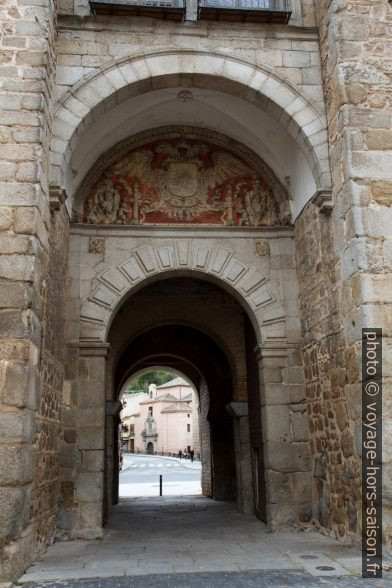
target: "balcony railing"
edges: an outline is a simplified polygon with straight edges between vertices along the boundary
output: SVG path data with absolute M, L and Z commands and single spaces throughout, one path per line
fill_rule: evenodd
M 153 17 L 160 18 L 165 20 L 180 21 L 184 20 L 185 14 L 185 0 L 90 0 L 90 6 L 93 14 L 100 15 L 108 15 L 121 16 L 123 15 Z
M 290 0 L 199 0 L 199 18 L 213 20 L 239 21 L 286 24 L 289 20 L 291 14 L 290 7 Z
M 92 14 L 121 16 L 123 15 L 153 17 L 160 18 L 165 20 L 182 21 L 186 18 L 192 20 L 199 19 L 247 22 L 276 23 L 283 24 L 288 22 L 291 14 L 290 9 L 290 0 L 90 0 Z

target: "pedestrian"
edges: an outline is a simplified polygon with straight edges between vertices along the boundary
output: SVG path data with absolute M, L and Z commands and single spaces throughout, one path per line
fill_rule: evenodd
M 189 453 L 191 461 L 192 463 L 194 459 L 194 451 L 192 448 Z
M 180 459 L 181 461 L 182 455 L 182 450 L 180 449 L 178 453 Z

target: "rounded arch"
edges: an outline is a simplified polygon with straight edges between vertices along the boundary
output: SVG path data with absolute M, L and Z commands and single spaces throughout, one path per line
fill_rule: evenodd
M 308 160 L 318 190 L 329 188 L 331 183 L 327 146 L 326 117 L 317 104 L 295 85 L 268 67 L 256 65 L 242 58 L 220 54 L 216 52 L 168 49 L 146 55 L 138 55 L 115 62 L 83 79 L 64 94 L 60 99 L 55 110 L 52 150 L 52 183 L 63 186 L 66 169 L 79 136 L 87 130 L 101 114 L 133 96 L 164 87 L 187 86 L 206 87 L 211 85 L 228 94 L 234 94 L 266 111 L 282 125 L 297 143 Z M 206 59 L 208 63 L 208 73 L 206 73 Z
M 147 358 L 151 364 L 147 366 L 144 365 L 146 358 L 137 364 L 132 368 L 122 384 L 120 392 L 120 395 L 124 393 L 124 389 L 136 378 L 154 371 L 166 371 L 184 379 L 190 386 L 197 390 L 197 380 L 196 383 L 194 375 L 191 377 L 188 372 L 186 373 L 175 367 L 168 366 L 164 363 L 154 363 L 156 355 L 150 358 Z
M 172 277 L 189 276 L 198 277 L 216 284 L 233 296 L 246 312 L 254 329 L 258 344 L 273 344 L 286 342 L 285 312 L 273 285 L 256 267 L 252 267 L 244 262 L 231 250 L 219 245 L 211 246 L 201 239 L 169 239 L 165 245 L 155 247 L 143 245 L 133 250 L 131 255 L 125 262 L 107 267 L 98 274 L 88 298 L 82 304 L 80 316 L 80 342 L 106 342 L 112 322 L 118 311 L 127 299 L 143 287 L 154 281 Z

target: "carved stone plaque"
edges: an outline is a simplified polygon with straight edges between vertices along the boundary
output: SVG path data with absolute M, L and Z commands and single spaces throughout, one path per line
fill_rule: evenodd
M 171 137 L 159 138 L 122 153 L 105 167 L 89 188 L 81 213 L 81 222 L 99 225 L 118 224 L 200 224 L 238 226 L 270 226 L 282 223 L 276 189 L 260 172 L 252 160 L 240 153 L 205 138 L 175 134 Z

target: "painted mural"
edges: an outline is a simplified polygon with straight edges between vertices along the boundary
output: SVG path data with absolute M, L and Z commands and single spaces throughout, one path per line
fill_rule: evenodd
M 97 225 L 120 224 L 126 225 L 179 224 L 198 224 L 246 226 L 269 226 L 280 224 L 279 208 L 274 190 L 260 175 L 249 161 L 219 145 L 203 140 L 178 138 L 156 140 L 128 152 L 105 170 L 91 188 L 85 201 L 82 213 L 82 222 Z

